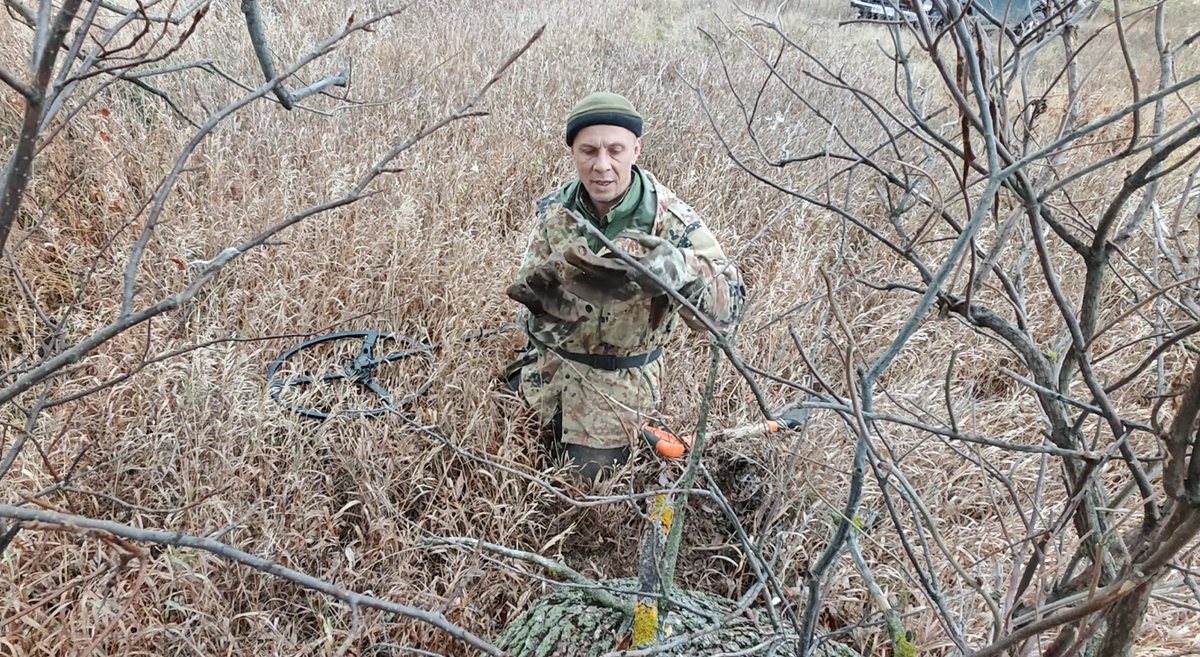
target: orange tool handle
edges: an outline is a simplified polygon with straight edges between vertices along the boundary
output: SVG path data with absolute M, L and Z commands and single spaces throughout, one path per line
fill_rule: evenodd
M 692 445 L 694 439 L 690 436 L 680 437 L 664 429 L 645 425 L 642 431 L 643 436 L 659 454 L 669 458 L 678 458 L 683 456 Z
M 678 458 L 684 455 L 687 450 L 691 448 L 694 442 L 694 436 L 686 435 L 681 437 L 661 428 L 645 425 L 642 432 L 643 437 L 662 455 L 669 458 Z M 717 432 L 713 435 L 723 438 L 740 438 L 778 431 L 780 427 L 779 423 L 773 420 L 767 420 L 762 422 Z

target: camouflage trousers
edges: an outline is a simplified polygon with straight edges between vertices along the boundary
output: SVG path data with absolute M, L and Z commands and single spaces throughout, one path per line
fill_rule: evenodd
M 564 359 L 554 352 L 544 352 L 533 362 L 523 367 L 520 376 L 520 392 L 543 422 L 549 423 L 561 412 L 561 438 L 564 443 L 599 449 L 613 449 L 631 446 L 648 418 L 658 406 L 658 389 L 663 367 L 663 358 L 639 367 L 612 371 L 595 368 Z

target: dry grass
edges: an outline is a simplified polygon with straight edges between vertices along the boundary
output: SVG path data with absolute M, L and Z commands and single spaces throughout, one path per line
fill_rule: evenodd
M 535 432 L 521 410 L 495 396 L 492 378 L 522 340 L 511 332 L 463 344 L 462 334 L 509 321 L 515 308 L 502 294 L 524 245 L 533 200 L 570 174 L 560 135 L 563 116 L 575 99 L 597 88 L 623 92 L 649 119 L 643 163 L 697 209 L 729 250 L 736 251 L 788 203 L 728 162 L 677 70 L 704 89 L 722 126 L 736 120 L 712 47 L 694 28 L 721 29 L 710 8 L 751 39 L 759 39 L 729 6 L 642 0 L 597 4 L 504 1 L 416 5 L 372 35 L 360 35 L 321 66 L 332 70 L 353 59 L 356 98 L 394 102 L 322 116 L 259 103 L 241 113 L 205 143 L 173 196 L 165 223 L 142 266 L 143 302 L 180 285 L 186 274 L 175 264 L 210 257 L 235 240 L 312 203 L 338 194 L 382 150 L 458 102 L 540 24 L 547 34 L 484 102 L 491 114 L 439 133 L 402 158 L 406 171 L 381 185 L 383 193 L 345 212 L 318 217 L 287 232 L 283 243 L 246 256 L 181 312 L 152 324 L 153 351 L 228 335 L 256 336 L 373 327 L 439 343 L 433 389 L 413 409 L 463 447 L 528 470 L 538 470 Z M 193 509 L 165 516 L 123 509 L 96 497 L 71 493 L 47 498 L 57 508 L 144 526 L 205 535 L 237 522 L 224 539 L 245 550 L 355 589 L 433 609 L 484 636 L 494 635 L 546 586 L 472 554 L 417 547 L 424 535 L 474 537 L 563 558 L 586 575 L 629 576 L 641 521 L 629 507 L 571 510 L 527 482 L 467 463 L 392 417 L 310 423 L 282 411 L 266 396 L 264 371 L 291 339 L 219 346 L 154 366 L 129 382 L 50 413 L 0 489 L 3 499 L 43 488 L 90 443 L 77 469 L 108 463 L 78 484 L 149 508 L 176 508 L 218 491 Z M 0 630 L 0 655 L 71 655 L 111 622 L 119 624 L 94 655 L 332 655 L 350 629 L 350 612 L 324 598 L 200 553 L 155 548 L 145 585 L 133 597 L 134 568 L 107 572 L 116 552 L 91 538 L 24 530 L 0 562 L 0 619 L 43 605 Z M 95 280 L 70 331 L 76 339 L 111 318 L 131 231 L 119 232 L 188 134 L 159 102 L 120 87 L 105 95 L 44 157 L 28 199 L 26 227 L 55 202 L 16 258 L 42 304 L 53 310 L 70 301 L 77 273 L 114 234 L 117 247 L 99 259 Z M 783 321 L 761 329 L 780 312 L 823 291 L 820 270 L 843 258 L 843 268 L 880 282 L 903 276 L 903 266 L 882 250 L 852 236 L 842 248 L 840 220 L 798 205 L 747 250 L 740 263 L 753 296 L 738 342 L 746 360 L 787 377 L 803 373 Z M 779 573 L 790 587 L 822 548 L 844 489 L 853 442 L 834 417 L 820 415 L 800 445 L 802 459 L 794 481 L 780 481 L 785 443 L 715 444 L 713 458 L 730 494 L 751 519 L 766 492 L 783 490 L 786 539 Z M 1011 354 L 951 322 L 929 320 L 880 383 L 895 399 L 941 413 L 942 378 L 950 350 L 960 350 L 956 390 L 962 426 L 999 439 L 1032 442 L 1043 423 L 1035 400 L 996 369 L 1016 366 Z M 883 435 L 939 518 L 945 538 L 991 587 L 1011 567 L 1001 549 L 1015 529 L 1013 504 L 961 454 L 921 433 L 889 430 Z M 784 19 L 803 43 L 882 96 L 891 84 L 870 26 L 837 27 L 849 8 L 833 0 L 787 10 Z M 747 570 L 715 510 L 700 509 L 679 570 L 685 585 L 736 596 L 747 581 Z M 863 548 L 924 652 L 941 653 L 949 644 L 905 570 L 897 538 L 882 529 L 863 538 Z M 838 299 L 865 356 L 882 350 L 911 309 L 911 298 L 850 285 Z M 273 48 L 287 62 L 346 20 L 341 4 L 265 6 Z M 246 81 L 257 77 L 235 3 L 217 3 L 184 57 L 210 57 Z M 665 414 L 680 425 L 694 417 L 707 351 L 703 340 L 682 330 L 675 339 L 663 388 Z M 385 656 L 394 645 L 466 654 L 426 627 L 367 614 L 357 654 Z M 7 275 L 0 283 L 0 347 L 6 369 L 45 335 Z M 1139 650 L 1153 655 L 1200 649 L 1195 613 L 1155 605 Z M 145 334 L 134 331 L 89 358 L 60 392 L 119 374 L 140 355 Z M 831 585 L 824 628 L 851 625 L 871 609 L 848 558 Z M 230 87 L 194 71 L 163 84 L 198 114 L 232 98 Z M 755 417 L 746 385 L 726 367 L 716 393 L 715 424 L 728 427 Z M 796 108 L 774 92 L 762 116 L 780 115 L 766 139 L 802 151 L 827 135 L 781 119 Z M 1023 492 L 1035 485 L 1039 459 L 991 453 Z M 27 36 L 11 22 L 0 24 L 2 61 L 20 61 Z M 617 487 L 654 482 L 667 466 L 644 454 Z M 815 302 L 789 317 L 801 336 L 812 336 L 825 306 Z M 1092 75 L 1124 90 L 1123 68 L 1113 58 L 1096 58 Z M 761 84 L 761 71 L 744 51 L 730 64 L 747 89 Z M 0 108 L 1 141 L 10 140 L 19 104 L 11 93 Z M 884 655 L 885 647 L 871 628 L 850 635 L 862 650 Z M 816 167 L 800 167 L 781 175 L 800 188 L 825 175 Z M 837 96 L 813 82 L 801 89 L 816 104 L 838 108 Z M 868 139 L 873 125 L 847 110 L 843 129 Z M 1109 171 L 1092 182 L 1097 205 L 1121 174 Z M 839 354 L 827 344 L 816 355 L 825 372 L 838 372 Z M 1112 108 L 1098 90 L 1083 102 L 1088 117 Z M 985 620 L 964 609 L 969 637 L 980 639 Z M 1107 340 L 1115 345 L 1143 329 L 1129 322 Z M 874 191 L 862 188 L 854 197 L 870 217 Z M 1032 316 L 1053 305 L 1045 294 L 1029 298 Z M 1180 72 L 1200 67 L 1195 51 L 1179 59 Z M 883 505 L 869 488 L 863 507 L 880 514 Z M 1104 364 L 1108 375 L 1123 371 L 1133 356 Z M 1061 488 L 1051 487 L 1046 513 L 1061 505 Z M 772 402 L 788 401 L 786 388 L 767 386 Z M 56 200 L 65 182 L 80 182 Z

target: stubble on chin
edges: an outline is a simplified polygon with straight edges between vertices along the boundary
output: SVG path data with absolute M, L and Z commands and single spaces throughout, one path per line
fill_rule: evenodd
M 602 193 L 595 191 L 591 189 L 587 189 L 589 196 L 594 203 L 608 203 L 613 201 L 621 195 L 615 190 Z

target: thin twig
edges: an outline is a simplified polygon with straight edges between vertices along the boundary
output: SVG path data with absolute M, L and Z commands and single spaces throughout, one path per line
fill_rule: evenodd
M 30 99 L 34 92 L 27 84 L 23 82 L 13 73 L 4 67 L 0 66 L 0 81 L 6 84 L 27 99 Z
M 518 550 L 495 544 L 468 538 L 454 537 L 425 539 L 422 544 L 429 546 L 455 546 L 476 549 L 480 548 L 502 556 L 528 562 L 543 568 L 553 577 L 579 585 L 584 594 L 595 602 L 605 607 L 619 611 L 627 617 L 633 617 L 633 605 L 627 601 L 619 600 L 603 589 L 598 587 L 597 583 L 561 562 L 554 561 L 536 553 Z

